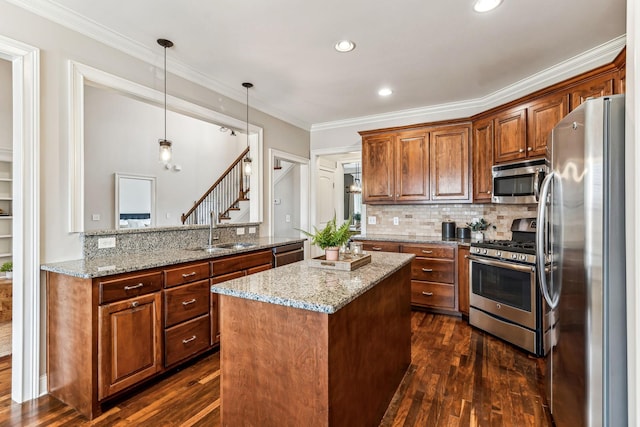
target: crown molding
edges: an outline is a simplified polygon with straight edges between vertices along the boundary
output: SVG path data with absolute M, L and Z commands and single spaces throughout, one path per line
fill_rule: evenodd
M 598 67 L 612 62 L 626 44 L 626 35 L 622 35 L 614 39 L 593 48 L 483 97 L 462 101 L 416 108 L 329 122 L 315 124 L 311 126 L 311 132 L 356 126 L 366 126 L 384 122 L 392 122 L 405 121 L 407 125 L 412 121 L 428 122 L 458 118 L 469 117 L 514 100 L 531 93 Z
M 97 41 L 147 63 L 153 64 L 157 63 L 158 53 L 157 49 L 152 49 L 134 40 L 116 32 L 65 7 L 49 0 L 5 0 L 10 3 Z M 170 73 L 202 86 L 242 104 L 245 104 L 245 90 L 238 88 L 232 88 L 196 70 L 183 62 L 168 57 L 167 62 Z M 301 128 L 307 130 L 311 129 L 311 124 L 287 113 L 279 110 L 256 98 L 252 98 L 252 108 L 263 112 Z

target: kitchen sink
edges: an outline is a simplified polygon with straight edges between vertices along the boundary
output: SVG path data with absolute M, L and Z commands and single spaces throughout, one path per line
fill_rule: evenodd
M 188 248 L 188 250 L 193 251 L 201 251 L 209 253 L 212 253 L 225 250 L 225 248 L 219 247 L 215 245 L 211 246 L 205 245 L 206 246 L 192 248 Z
M 242 242 L 231 242 L 227 243 L 222 243 L 214 245 L 214 246 L 218 248 L 229 249 L 241 249 L 250 248 L 256 246 L 256 244 L 254 243 Z

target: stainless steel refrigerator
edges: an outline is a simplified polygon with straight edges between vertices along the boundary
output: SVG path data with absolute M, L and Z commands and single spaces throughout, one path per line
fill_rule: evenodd
M 541 186 L 536 239 L 540 290 L 550 307 L 549 329 L 545 335 L 551 339 L 552 349 L 547 358 L 547 397 L 556 426 L 627 426 L 627 384 L 625 284 L 624 95 L 616 95 L 587 100 L 563 119 L 551 132 L 549 143 L 552 170 Z

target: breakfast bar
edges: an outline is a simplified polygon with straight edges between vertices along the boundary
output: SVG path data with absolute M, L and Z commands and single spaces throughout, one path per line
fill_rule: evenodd
M 371 426 L 378 425 L 411 360 L 410 288 L 411 262 L 414 256 L 409 254 L 373 253 L 371 263 L 352 271 L 335 271 L 314 267 L 309 260 L 214 285 L 210 289 L 219 295 L 221 331 L 221 409 L 223 426 L 251 425 L 268 426 Z

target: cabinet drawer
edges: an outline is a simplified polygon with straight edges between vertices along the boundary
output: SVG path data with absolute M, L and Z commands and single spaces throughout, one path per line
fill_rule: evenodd
M 209 299 L 210 289 L 209 280 L 207 279 L 198 282 L 169 289 L 164 292 L 165 327 L 169 327 L 186 320 L 194 318 L 207 313 L 209 309 Z
M 363 251 L 373 251 L 396 252 L 400 252 L 400 243 L 389 242 L 367 241 L 363 241 Z
M 221 274 L 231 273 L 236 271 L 243 270 L 258 266 L 265 264 L 272 264 L 272 253 L 270 249 L 263 251 L 240 255 L 232 256 L 217 260 L 211 261 L 211 271 L 213 277 Z
M 408 245 L 402 244 L 402 253 L 411 253 L 416 255 L 416 257 L 437 258 L 443 258 L 454 259 L 455 248 L 451 246 L 435 245 Z
M 245 276 L 246 275 L 245 271 L 237 271 L 235 272 L 222 275 L 221 275 L 211 278 L 211 285 L 217 284 L 225 281 L 234 279 Z
M 411 285 L 411 304 L 436 308 L 451 309 L 455 309 L 455 293 L 454 286 L 446 284 L 427 282 L 416 281 L 412 280 Z
M 162 272 L 159 271 L 151 273 L 122 276 L 106 280 L 99 280 L 99 303 L 102 304 L 130 298 L 158 291 L 162 288 Z
M 198 263 L 164 270 L 165 288 L 171 287 L 208 278 L 210 274 L 209 266 L 208 262 Z
M 249 275 L 263 271 L 264 271 L 268 270 L 272 268 L 272 265 L 270 264 L 265 264 L 263 265 L 254 267 L 247 269 L 247 275 Z
M 416 280 L 431 281 L 453 284 L 455 279 L 455 273 L 454 271 L 455 261 L 453 260 L 433 259 L 423 258 L 416 258 L 412 261 L 411 268 L 412 272 L 411 277 Z
M 165 367 L 168 367 L 208 348 L 210 344 L 210 319 L 208 314 L 165 330 Z

